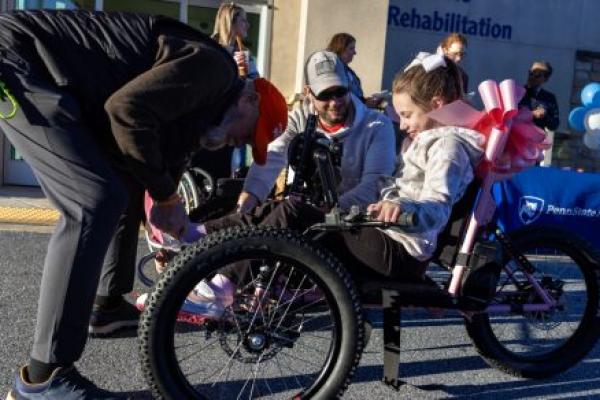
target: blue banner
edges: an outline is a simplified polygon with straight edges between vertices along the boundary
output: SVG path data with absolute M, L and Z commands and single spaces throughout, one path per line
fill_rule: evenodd
M 509 232 L 525 225 L 538 224 L 558 225 L 565 229 L 572 230 L 592 243 L 595 247 L 600 248 L 600 174 L 580 173 L 553 168 L 539 167 L 534 167 L 514 176 L 511 180 L 498 183 L 494 186 L 493 195 L 498 206 L 497 215 L 500 226 Z

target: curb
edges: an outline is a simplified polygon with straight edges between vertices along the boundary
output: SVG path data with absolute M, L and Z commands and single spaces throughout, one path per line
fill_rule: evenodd
M 0 223 L 37 225 L 55 225 L 59 217 L 58 211 L 46 208 L 31 208 L 9 207 L 0 207 Z

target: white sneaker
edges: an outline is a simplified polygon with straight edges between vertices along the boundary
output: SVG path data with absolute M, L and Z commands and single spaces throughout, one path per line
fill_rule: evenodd
M 187 297 L 182 307 L 182 311 L 210 318 L 217 318 L 221 317 L 226 308 L 230 306 L 234 303 L 234 296 L 236 287 L 233 282 L 223 275 L 217 274 L 209 282 L 203 280 L 197 284 Z

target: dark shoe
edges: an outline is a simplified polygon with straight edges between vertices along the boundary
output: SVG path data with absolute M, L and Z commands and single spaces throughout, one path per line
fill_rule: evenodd
M 135 329 L 137 328 L 140 315 L 140 311 L 135 306 L 124 300 L 123 299 L 119 305 L 111 309 L 105 309 L 95 305 L 94 306 L 90 319 L 88 332 L 92 336 L 98 336 L 103 337 L 123 329 Z
M 116 400 L 127 399 L 128 397 L 117 395 L 101 389 L 96 386 L 90 381 L 81 375 L 74 367 L 64 368 L 57 368 L 46 382 L 37 384 L 28 383 L 27 368 L 22 366 L 18 372 L 12 390 L 9 392 L 6 400 Z

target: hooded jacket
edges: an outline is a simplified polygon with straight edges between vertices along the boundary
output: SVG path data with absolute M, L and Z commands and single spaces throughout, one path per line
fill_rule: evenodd
M 342 143 L 343 147 L 340 172 L 341 178 L 338 188 L 340 207 L 346 211 L 354 204 L 362 208 L 377 201 L 380 178 L 393 174 L 395 163 L 395 138 L 393 128 L 389 119 L 381 113 L 367 108 L 357 97 L 351 95 L 354 112 L 352 123 L 329 137 L 334 137 Z M 262 166 L 252 164 L 245 181 L 244 190 L 256 196 L 260 201 L 264 201 L 270 192 L 281 170 L 287 165 L 288 147 L 293 138 L 305 130 L 308 116 L 315 112 L 311 103 L 306 99 L 300 108 L 290 112 L 286 132 L 269 144 L 266 164 Z M 318 126 L 316 131 L 324 133 Z
M 485 139 L 480 133 L 469 129 L 457 127 L 441 127 L 420 133 L 403 154 L 403 164 L 393 184 L 383 189 L 382 200 L 386 200 L 399 204 L 402 212 L 416 213 L 418 224 L 408 232 L 395 228 L 383 230 L 388 236 L 401 243 L 410 255 L 419 260 L 424 261 L 430 258 L 435 250 L 437 238 L 448 222 L 453 205 L 459 200 L 474 177 L 474 170 L 483 155 Z

